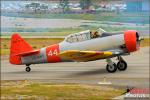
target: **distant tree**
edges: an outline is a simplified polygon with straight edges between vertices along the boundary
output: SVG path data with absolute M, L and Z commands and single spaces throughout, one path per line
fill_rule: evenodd
M 43 3 L 40 7 L 40 9 L 45 11 L 45 13 L 48 9 L 48 6 L 44 4 Z
M 93 4 L 92 4 L 96 10 L 97 9 L 100 7 L 95 3 Z
M 46 4 L 42 4 L 33 2 L 32 3 L 25 5 L 25 9 L 29 9 L 27 10 L 31 9 L 30 10 L 32 9 L 34 12 L 35 13 L 39 12 L 37 11 L 39 10 L 47 12 L 45 11 L 48 10 L 48 6 Z
M 30 4 L 28 4 L 24 6 L 26 7 L 24 8 L 29 9 L 30 8 Z
M 36 3 L 32 2 L 31 4 L 28 4 L 24 7 L 27 9 L 32 8 L 34 11 L 34 13 L 37 13 L 38 8 L 39 10 L 40 4 L 41 3 Z
M 63 13 L 69 10 L 69 1 L 67 0 L 60 0 L 60 4 L 59 4 L 63 11 Z
M 80 2 L 80 7 L 85 10 L 85 9 L 89 9 L 92 4 L 91 0 L 80 0 L 79 4 Z
M 31 3 L 31 7 L 33 8 L 35 13 L 37 13 L 37 9 L 38 11 L 40 7 L 40 3 Z

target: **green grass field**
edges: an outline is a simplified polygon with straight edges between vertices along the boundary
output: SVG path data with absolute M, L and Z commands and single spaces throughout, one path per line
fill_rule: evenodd
M 141 12 L 135 13 L 123 12 L 119 14 L 118 14 L 114 12 L 99 12 L 95 14 L 87 14 L 89 13 L 85 14 L 87 13 L 81 14 L 59 14 L 43 13 L 39 13 L 35 14 L 34 12 L 34 14 L 32 13 L 28 14 L 30 13 L 6 13 L 1 15 L 16 17 L 31 18 L 41 18 L 56 19 L 78 19 L 89 20 L 102 21 L 106 21 L 121 22 L 125 22 L 129 23 L 127 22 L 134 23 L 145 23 L 143 24 L 147 23 L 148 25 L 149 21 L 149 13 L 147 12 Z
M 150 46 L 150 38 L 143 38 L 145 39 L 141 41 L 140 45 L 141 47 Z
M 6 28 L 5 30 L 1 31 L 1 36 L 10 36 L 14 33 L 18 33 L 22 36 L 67 36 L 67 35 L 83 31 L 88 30 L 95 31 L 99 28 L 101 28 L 108 32 L 122 32 L 126 30 L 138 30 L 136 31 L 143 30 L 149 30 L 149 26 L 148 25 L 142 26 L 144 27 L 138 26 L 121 26 L 109 25 L 109 22 L 107 25 L 105 22 L 104 26 L 102 23 L 98 23 L 94 22 L 96 23 L 86 23 L 76 28 L 45 28 L 47 29 L 43 28 L 37 28 L 31 29 L 33 28 L 29 29 L 15 28 Z
M 67 84 L 57 84 L 39 83 L 34 83 L 19 81 L 20 82 L 10 81 L 4 81 L 6 82 L 2 82 L 1 89 L 1 98 L 3 99 L 7 99 L 11 98 L 13 99 L 34 100 L 36 99 L 41 100 L 104 100 L 113 98 L 117 96 L 119 96 L 125 92 L 125 90 L 123 89 L 117 89 L 110 86 L 97 86 L 91 85 Z

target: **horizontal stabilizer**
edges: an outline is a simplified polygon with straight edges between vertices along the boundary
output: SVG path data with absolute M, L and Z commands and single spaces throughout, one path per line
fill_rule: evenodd
M 15 55 L 18 56 L 27 56 L 37 54 L 39 53 L 39 50 L 32 50 L 34 51 L 23 52 Z

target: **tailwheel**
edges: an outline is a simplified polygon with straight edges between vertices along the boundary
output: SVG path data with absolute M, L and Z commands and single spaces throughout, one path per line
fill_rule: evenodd
M 119 71 L 125 71 L 127 68 L 127 63 L 123 60 L 122 60 L 117 63 L 117 67 Z
M 30 67 L 26 67 L 26 72 L 30 72 L 31 70 L 31 68 Z
M 113 73 L 116 72 L 117 68 L 117 66 L 114 62 L 113 64 L 107 64 L 106 69 L 109 73 Z
M 30 66 L 29 68 L 30 65 L 25 65 L 27 66 L 25 70 L 27 71 L 25 72 L 30 72 L 31 70 Z

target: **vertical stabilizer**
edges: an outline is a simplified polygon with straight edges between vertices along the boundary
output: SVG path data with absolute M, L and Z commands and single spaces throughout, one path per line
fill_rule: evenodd
M 17 55 L 17 54 L 25 52 L 32 51 L 33 50 L 31 46 L 25 41 L 17 34 L 13 34 L 11 38 L 11 42 L 10 53 L 10 59 L 9 60 L 11 64 L 21 64 L 21 57 Z

